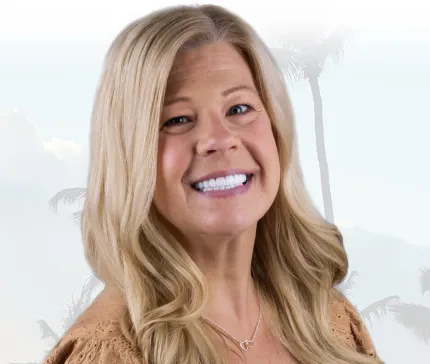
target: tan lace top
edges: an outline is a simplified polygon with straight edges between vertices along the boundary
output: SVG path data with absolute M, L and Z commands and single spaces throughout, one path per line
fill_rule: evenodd
M 125 305 L 118 293 L 104 289 L 85 312 L 73 325 L 44 360 L 43 364 L 142 364 L 138 351 L 133 348 L 122 333 L 120 326 L 119 319 L 124 312 Z M 347 346 L 366 355 L 376 357 L 375 349 L 367 330 L 351 303 L 335 290 L 332 292 L 330 306 L 332 329 L 337 338 Z

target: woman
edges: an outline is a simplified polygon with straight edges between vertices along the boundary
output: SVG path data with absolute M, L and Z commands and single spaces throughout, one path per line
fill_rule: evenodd
M 366 364 L 380 363 L 365 327 L 351 304 L 332 287 L 345 278 L 348 262 L 338 229 L 324 220 L 309 201 L 301 177 L 292 111 L 282 75 L 265 45 L 247 23 L 219 6 L 174 6 L 151 14 L 132 23 L 118 35 L 108 52 L 92 115 L 90 171 L 82 224 L 86 256 L 98 277 L 106 283 L 105 289 L 50 353 L 45 363 L 197 364 L 246 363 Z

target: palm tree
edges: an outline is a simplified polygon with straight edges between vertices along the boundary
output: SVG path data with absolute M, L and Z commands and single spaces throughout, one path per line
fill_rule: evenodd
M 411 331 L 419 339 L 428 344 L 430 344 L 430 307 L 418 304 L 410 304 L 403 303 L 393 306 L 391 309 L 395 316 L 396 321 Z M 424 295 L 428 292 L 430 292 L 430 269 L 423 269 L 421 273 L 420 281 L 422 294 Z
M 70 327 L 75 320 L 89 305 L 93 296 L 94 291 L 101 283 L 99 279 L 92 273 L 83 287 L 79 298 L 76 302 L 72 301 L 72 305 L 69 308 L 69 313 L 65 319 L 63 319 L 63 329 Z M 81 202 L 85 200 L 87 188 L 77 187 L 73 188 L 62 189 L 58 192 L 49 200 L 49 204 L 55 214 L 58 209 L 58 205 L 61 201 L 65 204 L 72 204 L 76 202 Z M 81 220 L 82 210 L 73 213 L 72 220 L 78 223 Z M 50 335 L 49 330 L 44 330 L 47 336 L 55 339 L 55 336 Z M 38 323 L 44 327 L 44 321 Z
M 347 277 L 344 281 L 337 285 L 337 289 L 346 296 L 353 296 L 352 289 L 355 285 L 355 278 L 359 275 L 358 271 L 352 271 Z
M 96 276 L 91 274 L 84 284 L 81 290 L 80 296 L 75 301 L 72 296 L 72 303 L 68 305 L 67 315 L 62 318 L 61 332 L 59 333 L 55 332 L 45 320 L 41 320 L 37 321 L 41 332 L 41 338 L 46 341 L 48 345 L 46 352 L 47 355 L 57 343 L 62 335 L 64 335 L 82 313 L 88 308 L 92 301 L 95 292 L 102 284 L 100 280 L 98 280 Z M 41 364 L 37 362 L 26 363 L 8 363 L 11 364 Z
M 352 36 L 352 30 L 348 27 L 341 25 L 336 28 L 326 36 L 324 33 L 315 29 L 310 31 L 307 36 L 299 40 L 290 38 L 285 46 L 271 48 L 272 53 L 278 61 L 286 77 L 294 81 L 304 78 L 308 81 L 312 92 L 314 106 L 315 128 L 316 145 L 317 149 L 325 217 L 329 222 L 334 223 L 334 216 L 330 186 L 329 171 L 325 147 L 322 100 L 319 82 L 319 78 L 328 59 L 332 58 L 335 62 L 339 61 L 343 53 L 343 49 L 346 42 Z
M 38 322 L 43 339 L 48 341 L 48 345 L 52 348 L 57 343 L 59 339 L 73 324 L 76 320 L 90 305 L 94 296 L 95 291 L 101 286 L 101 282 L 95 275 L 91 274 L 82 287 L 80 295 L 76 300 L 72 298 L 71 304 L 67 305 L 67 315 L 62 318 L 61 333 L 57 334 L 48 324 L 45 320 L 39 320 Z
M 379 320 L 385 316 L 389 312 L 391 308 L 399 304 L 400 300 L 399 296 L 395 295 L 392 295 L 377 301 L 369 305 L 363 309 L 358 309 L 359 314 L 362 319 L 366 321 L 372 326 L 372 318 Z
M 400 297 L 393 295 L 374 302 L 363 309 L 360 309 L 357 305 L 353 304 L 359 315 L 362 319 L 366 321 L 372 326 L 372 318 L 379 320 L 385 316 L 391 308 L 400 303 Z M 360 274 L 356 271 L 352 271 L 345 280 L 338 284 L 336 288 L 342 293 L 346 296 L 353 296 L 352 289 L 355 285 L 355 278 Z
M 69 188 L 63 189 L 56 193 L 49 201 L 49 205 L 52 209 L 54 213 L 57 213 L 59 203 L 62 202 L 65 204 L 72 204 L 78 202 L 82 202 L 85 200 L 86 194 L 87 189 L 82 187 L 75 187 L 73 188 Z M 82 213 L 82 209 L 72 214 L 72 219 L 75 223 L 79 223 Z

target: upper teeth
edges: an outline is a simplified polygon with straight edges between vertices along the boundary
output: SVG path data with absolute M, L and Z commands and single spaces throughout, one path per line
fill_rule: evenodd
M 210 179 L 198 182 L 195 185 L 196 188 L 204 192 L 214 190 L 222 190 L 234 188 L 241 185 L 246 182 L 247 178 L 247 174 L 233 174 L 235 175 L 230 175 L 223 177 L 219 177 L 215 179 Z

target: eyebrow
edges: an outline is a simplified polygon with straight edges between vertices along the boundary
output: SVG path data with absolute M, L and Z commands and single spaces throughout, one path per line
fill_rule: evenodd
M 226 89 L 220 94 L 224 97 L 226 97 L 233 93 L 243 90 L 249 91 L 253 93 L 256 93 L 255 89 L 247 85 L 239 85 Z M 177 97 L 167 100 L 164 104 L 164 106 L 169 106 L 172 104 L 179 102 L 187 102 L 191 101 L 191 98 L 183 96 L 184 97 Z

